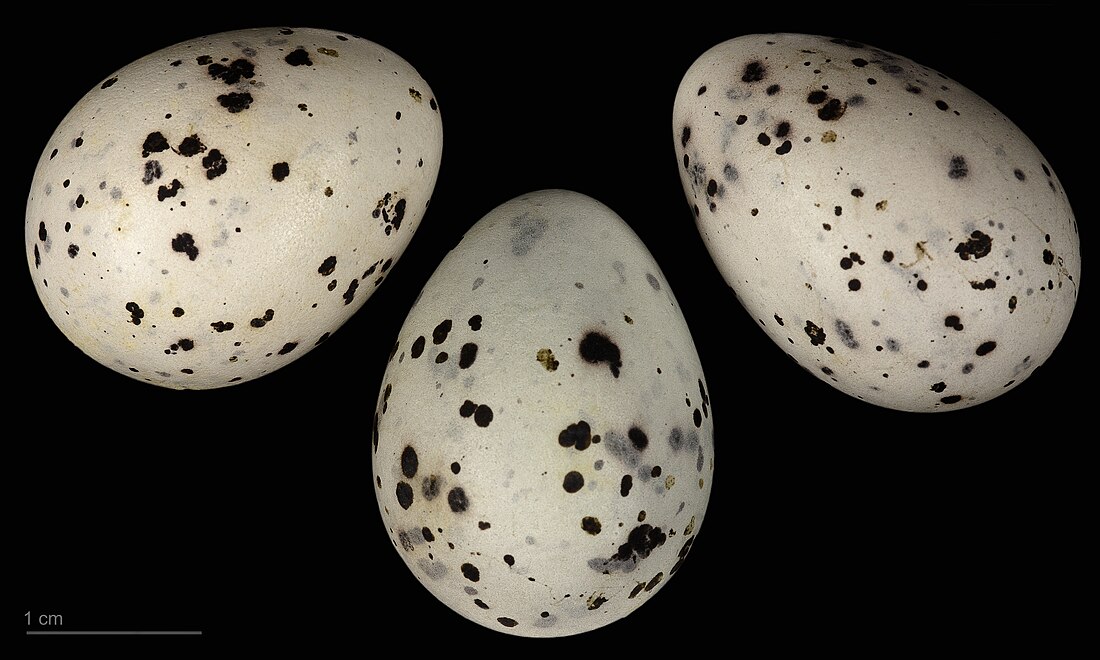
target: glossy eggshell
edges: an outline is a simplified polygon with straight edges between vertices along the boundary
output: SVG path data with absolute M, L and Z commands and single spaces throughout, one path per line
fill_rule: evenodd
M 1006 117 L 958 82 L 903 57 L 849 40 L 794 34 L 740 36 L 708 50 L 687 70 L 676 97 L 672 127 L 682 183 L 705 243 L 728 284 L 769 337 L 814 375 L 848 394 L 879 405 L 910 411 L 952 410 L 982 403 L 1020 384 L 1050 355 L 1065 331 L 1076 301 L 1081 263 L 1077 225 L 1061 183 L 1035 145 Z
M 360 37 L 318 29 L 272 28 L 227 32 L 180 43 L 138 60 L 111 74 L 79 101 L 53 133 L 39 161 L 27 203 L 25 233 L 27 260 L 38 294 L 54 323 L 85 353 L 119 373 L 170 388 L 213 388 L 257 378 L 302 356 L 336 330 L 364 303 L 402 253 L 424 214 L 439 169 L 442 136 L 439 110 L 430 88 L 411 66 L 394 53 Z
M 703 521 L 714 466 L 712 414 L 705 381 L 690 332 L 662 272 L 639 239 L 614 212 L 587 196 L 559 190 L 532 193 L 499 206 L 475 225 L 441 263 L 415 303 L 393 347 L 375 415 L 373 445 L 374 485 L 384 524 L 397 551 L 418 580 L 452 610 L 489 628 L 523 636 L 560 636 L 588 631 L 622 618 L 655 595 L 682 564 Z

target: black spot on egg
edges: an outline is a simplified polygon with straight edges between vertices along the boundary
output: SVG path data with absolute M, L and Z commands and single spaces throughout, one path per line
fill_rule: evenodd
M 835 323 L 835 328 L 842 342 L 847 348 L 854 349 L 858 349 L 860 345 L 854 336 L 854 334 L 850 326 L 845 321 L 837 319 Z
M 309 52 L 299 46 L 297 49 L 286 55 L 284 59 L 286 63 L 292 66 L 312 66 L 313 62 L 310 58 Z
M 207 179 L 212 180 L 227 172 L 228 161 L 218 149 L 212 149 L 201 161 L 202 166 L 206 169 L 206 175 Z
M 440 483 L 437 475 L 429 475 L 422 480 L 422 494 L 427 501 L 432 501 L 440 494 Z
M 179 190 L 184 187 L 178 179 L 173 179 L 169 185 L 162 185 L 158 187 L 157 195 L 158 201 L 162 202 L 166 199 L 175 197 Z
M 598 535 L 602 530 L 602 526 L 598 518 L 591 516 L 586 516 L 582 518 L 581 527 L 584 531 L 591 535 Z
M 414 478 L 418 469 L 419 463 L 417 454 L 414 448 L 410 446 L 406 446 L 402 452 L 400 459 L 402 474 L 407 478 Z
M 357 289 L 359 284 L 358 279 L 353 279 L 350 283 L 348 288 L 342 296 L 345 304 L 346 305 L 350 304 L 353 300 Z
M 239 113 L 250 108 L 254 100 L 251 94 L 247 92 L 232 92 L 217 96 L 217 100 L 221 106 L 229 112 L 234 114 Z
M 840 119 L 844 114 L 847 108 L 847 103 L 843 102 L 838 99 L 832 98 L 824 105 L 818 109 L 817 114 L 819 118 L 824 121 L 835 121 Z
M 587 332 L 579 344 L 579 352 L 582 359 L 591 364 L 607 363 L 614 377 L 618 379 L 622 363 L 620 348 L 604 334 L 597 332 Z
M 255 73 L 255 68 L 252 62 L 244 58 L 240 58 L 227 65 L 218 62 L 210 63 L 207 69 L 208 74 L 215 80 L 219 80 L 228 85 L 234 85 L 241 81 L 242 78 L 247 79 L 253 78 Z M 199 64 L 204 64 L 204 61 L 200 61 Z M 208 57 L 206 61 L 210 61 Z
M 148 134 L 142 146 L 142 157 L 147 157 L 153 153 L 158 153 L 170 149 L 170 145 L 164 135 L 161 132 L 157 131 Z
M 466 579 L 472 582 L 478 582 L 480 578 L 480 570 L 475 566 L 468 563 L 463 563 L 460 568 L 463 575 Z
M 459 513 L 465 512 L 468 507 L 468 500 L 464 490 L 460 487 L 454 487 L 448 493 L 447 498 L 449 507 L 452 512 Z
M 206 147 L 201 141 L 195 133 L 183 139 L 176 150 L 178 154 L 187 157 L 192 157 L 198 154 L 206 151 Z
M 574 447 L 578 450 L 583 450 L 588 448 L 592 443 L 591 429 L 589 425 L 586 421 L 582 420 L 576 423 L 568 425 L 565 429 L 560 432 L 558 436 L 558 443 L 563 447 Z
M 965 261 L 972 257 L 976 260 L 986 256 L 990 253 L 992 246 L 992 238 L 978 230 L 974 230 L 967 241 L 958 243 L 954 251 L 959 255 L 959 258 Z
M 406 482 L 402 481 L 397 484 L 395 492 L 398 502 L 403 509 L 408 510 L 412 505 L 414 497 L 412 487 Z
M 584 486 L 584 478 L 578 471 L 570 471 L 565 476 L 563 480 L 563 489 L 568 493 L 576 493 Z
M 475 423 L 480 427 L 487 427 L 492 421 L 494 416 L 492 411 L 489 406 L 482 404 L 475 408 L 473 415 Z
M 825 343 L 827 336 L 823 329 L 818 326 L 811 321 L 807 320 L 804 330 L 810 339 L 812 345 L 817 346 Z
M 194 239 L 190 233 L 182 233 L 177 235 L 172 239 L 171 244 L 173 251 L 186 254 L 190 261 L 196 261 L 199 251 L 195 243 Z

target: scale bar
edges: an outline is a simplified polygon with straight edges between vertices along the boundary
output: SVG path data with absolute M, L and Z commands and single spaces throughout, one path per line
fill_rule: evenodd
M 202 630 L 180 631 L 146 631 L 126 630 L 104 631 L 35 631 L 27 630 L 26 635 L 109 635 L 113 636 L 136 635 L 190 636 L 202 636 Z

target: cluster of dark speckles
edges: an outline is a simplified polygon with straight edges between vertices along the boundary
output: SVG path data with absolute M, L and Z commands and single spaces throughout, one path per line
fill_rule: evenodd
M 807 96 L 807 103 L 816 106 L 820 106 L 817 111 L 818 118 L 824 121 L 835 121 L 841 118 L 847 109 L 848 103 L 835 98 L 830 98 L 827 92 L 821 89 L 810 92 Z
M 136 302 L 128 302 L 125 306 L 126 311 L 130 312 L 131 318 L 131 322 L 135 325 L 140 325 L 142 319 L 145 315 L 144 312 Z
M 142 157 L 147 157 L 153 153 L 158 153 L 170 149 L 170 145 L 167 140 L 160 131 L 149 133 L 142 145 Z
M 190 261 L 195 261 L 199 253 L 193 237 L 190 233 L 181 233 L 171 240 L 171 246 L 173 251 L 186 254 Z
M 405 215 L 407 203 L 404 198 L 399 198 L 396 193 L 386 193 L 376 204 L 375 208 L 372 212 L 372 218 L 382 218 L 385 235 L 389 235 L 394 231 L 399 230 Z
M 992 238 L 979 230 L 974 230 L 971 234 L 969 239 L 963 242 L 958 243 L 954 251 L 964 261 L 972 258 L 977 260 L 988 255 L 992 248 Z
M 212 149 L 207 155 L 202 158 L 201 165 L 205 168 L 207 179 L 212 180 L 227 172 L 228 161 L 218 149 Z
M 174 179 L 167 185 L 162 185 L 158 187 L 157 195 L 158 201 L 162 202 L 169 198 L 174 198 L 183 187 L 182 183 L 178 179 Z

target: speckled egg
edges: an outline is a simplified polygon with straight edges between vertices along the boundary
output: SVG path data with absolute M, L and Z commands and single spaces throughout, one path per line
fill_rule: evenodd
M 612 210 L 581 194 L 561 190 L 535 192 L 499 206 L 475 225 L 439 266 L 410 312 L 391 355 L 374 420 L 373 463 L 377 499 L 390 537 L 409 569 L 436 597 L 464 617 L 496 630 L 531 637 L 563 636 L 588 631 L 620 619 L 654 596 L 682 564 L 703 521 L 713 470 L 713 430 L 707 389 L 692 337 L 660 268 L 632 230 Z
M 342 325 L 372 293 L 404 250 L 424 214 L 437 176 L 442 141 L 440 114 L 430 88 L 410 65 L 391 51 L 356 36 L 316 29 L 247 29 L 194 39 L 151 54 L 110 75 L 81 99 L 56 129 L 39 161 L 27 204 L 25 233 L 28 262 L 41 302 L 68 339 L 94 359 L 122 374 L 170 388 L 214 388 L 255 378 L 301 357 Z
M 954 80 L 905 58 L 850 40 L 793 34 L 748 35 L 722 43 L 703 54 L 684 76 L 675 101 L 673 131 L 683 186 L 708 249 L 741 302 L 774 341 L 811 373 L 848 394 L 875 404 L 908 411 L 950 410 L 975 405 L 1018 385 L 1051 354 L 1066 329 L 1075 304 L 1080 270 L 1078 229 L 1066 195 L 1049 162 L 1008 118 Z

